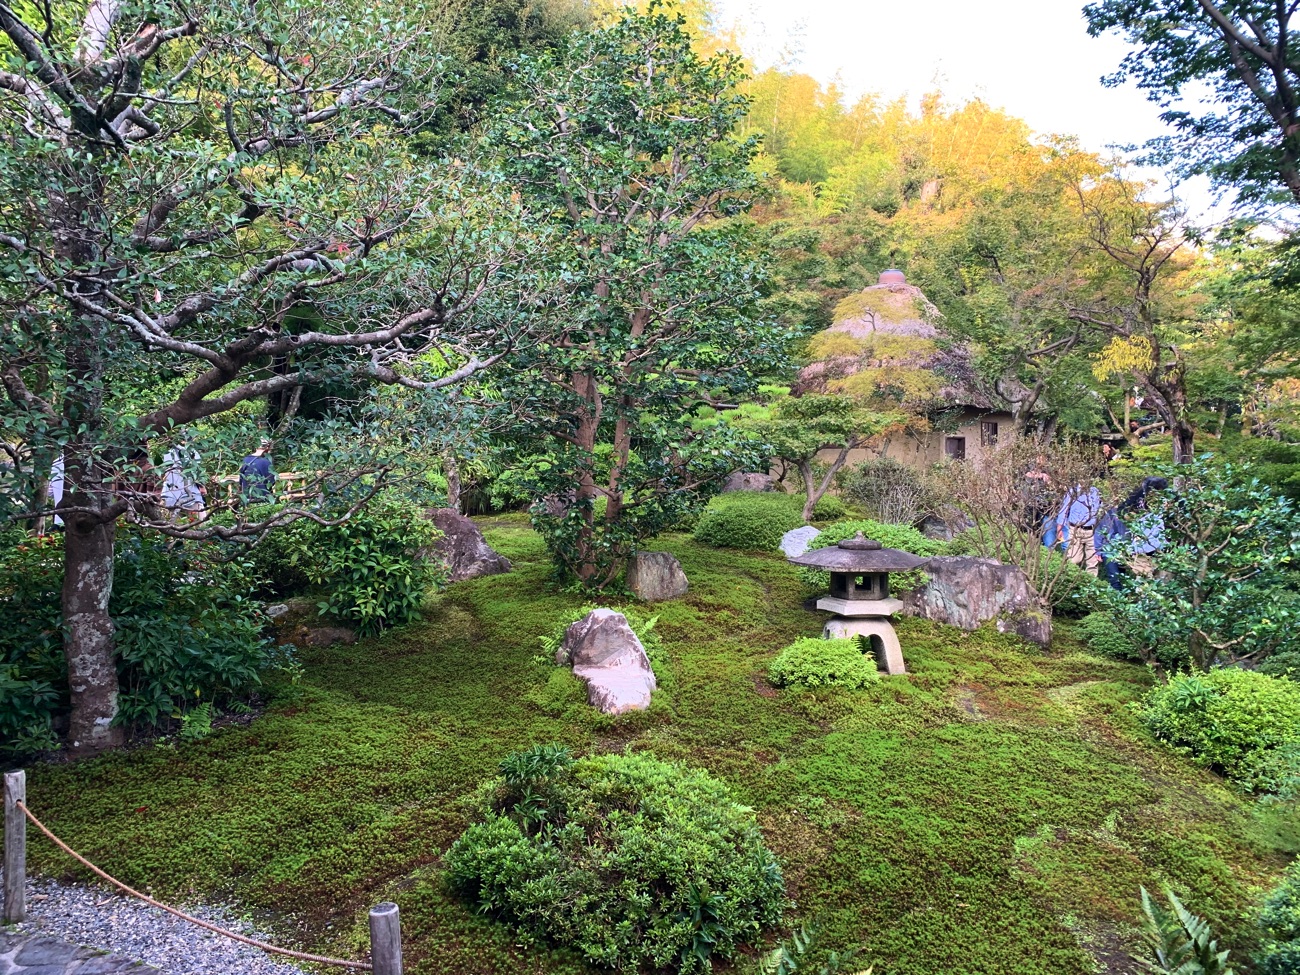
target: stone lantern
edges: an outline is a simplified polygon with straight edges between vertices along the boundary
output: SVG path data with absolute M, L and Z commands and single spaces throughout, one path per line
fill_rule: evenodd
M 865 538 L 860 531 L 854 538 L 841 541 L 838 545 L 809 551 L 789 559 L 792 564 L 830 572 L 830 593 L 818 599 L 815 607 L 833 614 L 824 627 L 823 638 L 864 637 L 868 639 L 879 664 L 891 675 L 906 673 L 900 644 L 889 617 L 904 606 L 901 601 L 890 596 L 888 574 L 892 571 L 908 571 L 924 565 L 928 560 L 900 550 L 885 548 L 877 540 Z

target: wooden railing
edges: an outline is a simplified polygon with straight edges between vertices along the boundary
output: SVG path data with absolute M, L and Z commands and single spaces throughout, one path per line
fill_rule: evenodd
M 276 484 L 272 491 L 276 500 L 297 500 L 309 497 L 313 492 L 308 489 L 313 477 L 308 473 L 288 472 L 275 475 Z M 218 492 L 224 491 L 224 499 L 227 504 L 232 504 L 238 499 L 240 480 L 240 474 L 215 476 L 212 480 Z

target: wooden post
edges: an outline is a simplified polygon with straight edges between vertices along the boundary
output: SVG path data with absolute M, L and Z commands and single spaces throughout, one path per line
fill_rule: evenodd
M 381 902 L 371 909 L 369 916 L 369 923 L 371 939 L 371 961 L 374 975 L 402 975 L 402 958 L 399 907 L 393 902 Z
M 25 843 L 26 839 L 26 817 L 17 804 L 26 802 L 25 785 L 25 771 L 5 772 L 4 781 L 4 919 L 7 924 L 25 921 L 25 893 L 26 871 Z

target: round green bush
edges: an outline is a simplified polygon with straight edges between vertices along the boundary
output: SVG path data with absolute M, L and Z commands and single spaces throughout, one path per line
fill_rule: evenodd
M 1233 668 L 1216 668 L 1206 673 L 1178 674 L 1146 696 L 1141 716 L 1151 733 L 1193 759 L 1196 763 L 1219 771 L 1246 789 L 1274 793 L 1286 786 L 1287 769 L 1300 746 L 1300 684 L 1287 679 Z
M 1265 901 L 1259 919 L 1262 938 L 1260 948 L 1255 957 L 1257 971 L 1262 975 L 1295 975 L 1300 972 L 1300 860 L 1296 860 L 1287 868 L 1282 882 Z
M 908 525 L 884 523 L 868 519 L 836 522 L 824 528 L 809 544 L 809 550 L 824 548 L 853 537 L 860 531 L 865 537 L 880 541 L 883 547 L 899 549 L 923 557 L 936 556 L 944 551 L 943 543 L 926 537 L 918 530 Z M 925 584 L 925 576 L 921 570 L 890 574 L 890 590 L 895 593 L 912 591 Z M 814 590 L 825 590 L 829 585 L 829 573 L 815 569 L 799 568 L 799 574 L 805 585 Z
M 619 969 L 670 969 L 688 973 L 708 971 L 714 958 L 727 959 L 780 920 L 784 902 L 783 876 L 773 855 L 764 845 L 751 810 L 736 803 L 725 786 L 703 771 L 661 761 L 647 754 L 602 755 L 573 760 L 565 748 L 550 744 L 514 754 L 501 763 L 501 775 L 480 789 L 475 821 L 447 851 L 445 878 L 451 890 L 478 909 L 510 924 L 527 940 L 542 940 L 573 948 L 592 964 Z
M 1111 616 L 1102 612 L 1093 612 L 1083 617 L 1076 626 L 1076 632 L 1089 651 L 1100 656 L 1124 660 L 1141 660 L 1137 646 L 1121 632 Z
M 702 513 L 692 535 L 697 541 L 716 547 L 771 551 L 776 549 L 785 533 L 804 524 L 799 500 L 794 496 L 773 492 L 734 492 L 712 498 Z
M 853 688 L 863 688 L 879 681 L 880 675 L 874 658 L 865 652 L 857 640 L 851 638 L 835 639 L 801 638 L 780 652 L 769 667 L 769 679 L 774 685 L 783 687 L 792 686 L 807 688 L 834 686 Z
M 1104 597 L 1109 586 L 1074 563 L 1066 563 L 1063 567 L 1063 573 L 1053 595 L 1053 615 L 1076 619 L 1082 619 L 1093 613 L 1099 605 L 1104 605 Z M 1061 552 L 1053 551 L 1049 553 L 1049 577 L 1055 574 L 1057 566 L 1062 558 Z
M 835 495 L 825 494 L 815 503 L 811 519 L 816 522 L 832 521 L 846 517 L 848 510 L 843 501 Z M 799 494 L 791 496 L 795 501 L 796 510 L 801 514 L 806 495 Z

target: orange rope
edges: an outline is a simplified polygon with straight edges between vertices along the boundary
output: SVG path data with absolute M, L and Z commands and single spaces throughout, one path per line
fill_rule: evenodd
M 285 949 L 230 931 L 169 906 L 133 889 L 100 869 L 70 847 L 51 832 L 30 810 L 22 801 L 14 803 L 38 829 L 61 849 L 97 875 L 125 892 L 166 912 L 216 933 L 271 953 L 284 955 L 306 961 L 372 971 L 372 966 L 365 963 L 348 961 Z

